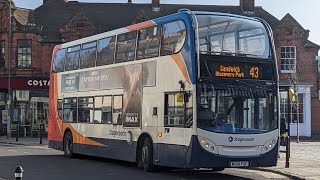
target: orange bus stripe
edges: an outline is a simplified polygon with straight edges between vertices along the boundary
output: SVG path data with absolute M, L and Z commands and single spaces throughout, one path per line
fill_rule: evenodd
M 171 55 L 171 58 L 175 61 L 183 75 L 186 81 L 190 84 L 191 84 L 191 82 L 186 66 L 184 62 L 184 60 L 181 54 L 182 53 L 178 53 L 178 54 Z
M 151 26 L 153 26 L 157 24 L 152 21 L 147 21 L 145 22 L 144 22 L 136 24 L 126 27 L 130 33 L 130 31 L 132 31 L 144 28 Z
M 107 147 L 107 145 L 103 144 L 100 143 L 92 140 L 84 136 L 78 132 L 72 127 L 70 123 L 65 123 L 63 124 L 67 127 L 64 129 L 69 128 L 71 130 L 73 138 L 74 143 L 83 144 L 99 146 L 102 146 Z

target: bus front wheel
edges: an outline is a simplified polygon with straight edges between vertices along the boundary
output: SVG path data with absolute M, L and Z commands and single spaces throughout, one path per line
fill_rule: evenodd
M 148 137 L 144 139 L 144 143 L 142 147 L 141 158 L 142 165 L 144 170 L 148 172 L 150 172 L 154 170 L 153 159 L 153 148 L 151 140 Z
M 67 132 L 64 137 L 64 153 L 65 157 L 69 158 L 73 158 L 74 157 L 73 148 L 73 138 L 71 132 Z

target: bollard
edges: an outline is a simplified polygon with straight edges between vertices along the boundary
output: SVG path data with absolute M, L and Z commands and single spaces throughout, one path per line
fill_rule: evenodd
M 44 124 L 41 123 L 40 125 L 39 134 L 40 140 L 40 144 L 42 144 L 42 134 L 44 133 L 42 133 L 44 125 Z
M 21 166 L 17 166 L 15 170 L 15 180 L 22 180 L 24 170 L 23 169 Z
M 19 123 L 17 126 L 16 138 L 16 142 L 18 142 L 19 136 Z

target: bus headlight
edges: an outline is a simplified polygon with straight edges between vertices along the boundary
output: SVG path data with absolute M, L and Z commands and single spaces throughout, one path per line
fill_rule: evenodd
M 198 141 L 199 139 L 200 144 L 205 150 L 215 154 L 219 154 L 218 151 L 218 149 L 214 143 L 208 139 L 202 137 L 198 137 Z
M 261 154 L 271 151 L 276 145 L 276 139 L 274 138 L 275 139 L 271 139 L 267 141 L 264 145 L 262 149 Z

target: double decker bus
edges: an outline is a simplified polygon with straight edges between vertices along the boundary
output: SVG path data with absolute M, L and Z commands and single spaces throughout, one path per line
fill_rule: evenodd
M 151 171 L 156 166 L 162 166 L 184 168 L 211 168 L 215 170 L 231 167 L 264 167 L 277 165 L 279 140 L 278 120 L 278 78 L 276 60 L 271 29 L 264 20 L 230 14 L 182 10 L 174 14 L 137 24 L 58 45 L 54 48 L 50 84 L 48 138 L 50 148 L 63 150 L 66 157 L 73 157 L 75 153 L 135 162 L 146 171 Z

